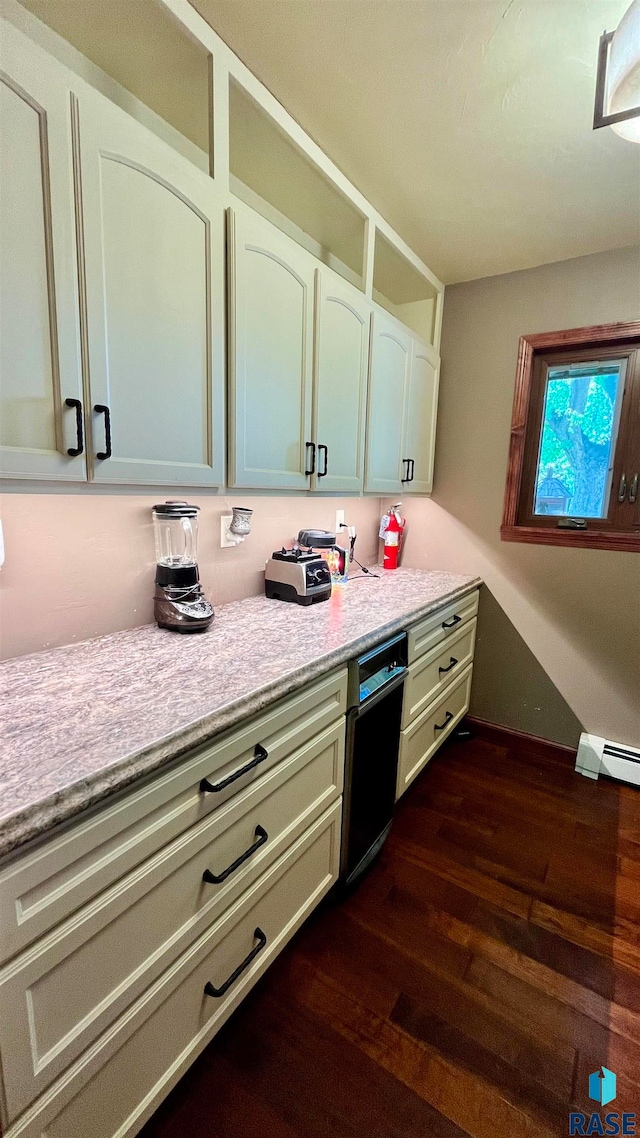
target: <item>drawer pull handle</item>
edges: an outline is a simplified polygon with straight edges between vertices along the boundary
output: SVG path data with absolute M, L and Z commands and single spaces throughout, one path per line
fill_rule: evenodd
M 214 884 L 219 884 L 223 882 L 237 869 L 255 853 L 268 839 L 268 833 L 264 828 L 258 825 L 255 830 L 255 840 L 251 846 L 247 849 L 237 858 L 223 871 L 218 875 L 214 874 L 208 869 L 204 871 L 202 880 L 207 883 Z
M 254 931 L 254 937 L 258 942 L 242 962 L 231 974 L 223 984 L 218 989 L 209 981 L 205 986 L 204 991 L 206 995 L 218 998 L 224 995 L 233 984 L 252 962 L 267 944 L 267 938 L 264 932 L 258 926 Z
M 440 724 L 434 724 L 434 731 L 440 731 L 444 729 L 453 718 L 453 712 L 447 711 L 445 715 L 445 719 L 444 723 Z
M 442 623 L 442 629 L 448 629 L 452 628 L 456 625 L 461 622 L 462 618 L 456 614 L 450 621 L 446 621 Z
M 457 659 L 451 656 L 449 665 L 445 667 L 439 667 L 439 673 L 447 673 L 458 663 Z
M 231 775 L 219 782 L 214 784 L 205 778 L 200 781 L 200 791 L 204 793 L 215 793 L 219 792 L 264 761 L 268 756 L 268 751 L 261 744 L 256 744 L 254 752 L 254 758 L 245 765 Z

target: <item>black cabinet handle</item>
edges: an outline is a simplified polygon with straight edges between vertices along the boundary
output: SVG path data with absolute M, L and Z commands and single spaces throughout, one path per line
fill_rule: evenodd
M 258 926 L 254 931 L 254 937 L 258 942 L 247 956 L 242 962 L 231 974 L 219 989 L 209 982 L 205 986 L 204 991 L 206 995 L 219 998 L 225 994 L 232 985 L 246 969 L 267 944 L 267 938 L 264 932 Z
M 318 452 L 324 452 L 324 463 L 322 471 L 318 470 L 318 478 L 325 477 L 328 472 L 328 446 L 324 444 L 318 444 Z
M 462 618 L 456 614 L 450 621 L 446 621 L 442 623 L 442 629 L 449 629 L 460 623 Z
M 315 443 L 311 442 L 306 442 L 306 448 L 311 448 L 311 464 L 310 469 L 305 469 L 305 475 L 308 476 L 315 474 L 316 464 L 316 447 Z
M 449 665 L 445 667 L 439 667 L 439 673 L 443 674 L 448 672 L 458 663 L 457 659 L 451 656 Z
M 202 880 L 207 883 L 214 884 L 219 884 L 223 882 L 237 869 L 255 853 L 268 839 L 268 833 L 264 828 L 258 825 L 255 829 L 256 841 L 247 849 L 219 875 L 214 874 L 208 869 L 204 871 Z
M 100 460 L 104 460 L 110 458 L 112 454 L 111 427 L 110 409 L 107 405 L 99 404 L 94 404 L 94 412 L 99 413 L 103 413 L 105 417 L 105 450 L 96 452 L 96 457 Z
M 218 783 L 212 783 L 205 778 L 200 781 L 200 791 L 204 793 L 215 793 L 219 792 L 264 761 L 268 756 L 268 751 L 261 744 L 256 744 L 254 751 L 254 758 L 238 770 L 223 780 Z
M 67 454 L 72 457 L 77 457 L 83 453 L 84 447 L 83 429 L 82 404 L 80 400 L 73 398 L 67 398 L 65 401 L 67 407 L 75 408 L 76 423 L 77 445 L 67 449 Z
M 415 461 L 412 459 L 409 460 L 410 466 L 410 474 L 408 480 L 409 482 L 413 482 L 414 479 Z
M 434 724 L 434 731 L 441 731 L 446 727 L 453 717 L 453 712 L 447 711 L 445 715 L 445 719 L 444 723 L 440 724 Z
M 403 469 L 403 474 L 401 478 L 401 482 L 404 483 L 410 481 L 409 475 L 410 465 L 410 460 L 409 458 L 402 459 Z M 406 469 L 404 469 L 405 463 L 406 465 Z

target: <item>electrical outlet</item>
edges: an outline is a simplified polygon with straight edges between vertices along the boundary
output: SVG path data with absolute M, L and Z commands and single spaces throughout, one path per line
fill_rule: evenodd
M 337 510 L 336 513 L 335 531 L 337 536 L 340 532 L 340 525 L 344 524 L 345 518 L 345 510 Z
M 228 530 L 231 523 L 233 515 L 222 515 L 220 518 L 220 548 L 226 548 L 235 547 L 236 543 L 228 538 Z

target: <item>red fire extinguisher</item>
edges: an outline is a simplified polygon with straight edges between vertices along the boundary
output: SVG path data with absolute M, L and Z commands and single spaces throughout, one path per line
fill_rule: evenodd
M 384 549 L 383 568 L 391 570 L 398 568 L 398 557 L 400 540 L 403 528 L 395 511 L 391 510 L 384 535 Z

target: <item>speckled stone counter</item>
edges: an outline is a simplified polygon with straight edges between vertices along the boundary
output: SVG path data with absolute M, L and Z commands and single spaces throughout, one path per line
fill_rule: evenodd
M 14 849 L 167 763 L 181 753 L 231 727 L 438 608 L 478 587 L 480 579 L 441 572 L 402 569 L 375 577 L 360 577 L 335 590 L 330 600 L 307 608 L 257 597 L 219 607 L 210 631 L 185 637 L 150 625 L 0 663 L 0 856 Z

